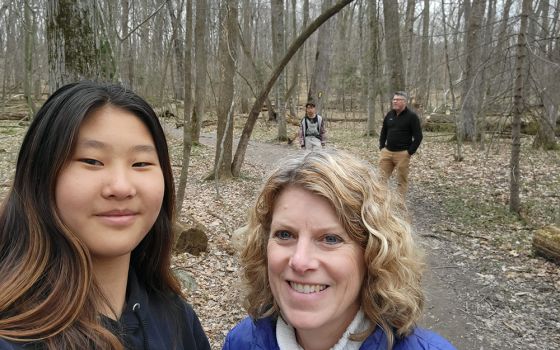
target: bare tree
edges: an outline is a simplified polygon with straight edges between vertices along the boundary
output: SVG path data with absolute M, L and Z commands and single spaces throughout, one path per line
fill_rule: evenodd
M 428 68 L 429 70 L 429 44 L 430 38 L 429 34 L 430 16 L 430 5 L 429 0 L 424 0 L 424 6 L 422 14 L 422 27 L 421 50 L 420 54 L 419 79 L 417 98 L 417 102 L 423 106 L 427 106 L 429 99 Z
M 465 78 L 463 84 L 462 116 L 459 133 L 459 138 L 470 141 L 476 141 L 477 131 L 476 117 L 478 113 L 479 103 L 476 99 L 476 93 L 480 77 L 478 69 L 480 61 L 480 47 L 481 27 L 485 4 L 485 0 L 473 0 L 471 12 L 468 16 L 467 23 L 465 55 Z
M 383 0 L 385 35 L 385 42 L 387 62 L 389 74 L 389 78 L 388 85 L 391 93 L 396 91 L 405 89 L 405 80 L 400 38 L 398 2 L 391 0 Z
M 134 57 L 133 53 L 131 49 L 131 42 L 132 38 L 129 34 L 128 36 L 129 30 L 130 3 L 129 0 L 122 0 L 121 3 L 122 8 L 121 23 L 121 33 L 124 38 L 121 42 L 121 63 L 122 71 L 121 75 L 125 84 L 131 88 L 135 87 L 134 86 Z
M 175 81 L 173 88 L 176 100 L 182 98 L 183 96 L 184 83 L 183 83 L 185 75 L 183 66 L 184 62 L 183 57 L 183 45 L 181 21 L 183 6 L 183 1 L 176 0 L 176 14 L 173 5 L 173 1 L 167 1 L 167 6 L 172 28 L 172 32 L 171 41 L 175 60 L 176 72 L 175 76 L 178 81 Z
M 538 129 L 533 142 L 533 148 L 540 148 L 548 150 L 556 149 L 557 145 L 555 134 L 555 128 L 558 118 L 560 99 L 560 50 L 558 37 L 560 33 L 557 30 L 553 35 L 556 39 L 550 40 L 551 34 L 549 26 L 549 0 L 541 0 L 538 9 L 540 13 L 538 17 L 542 19 L 539 36 L 535 38 L 536 44 L 531 52 L 534 63 L 535 76 L 534 80 L 538 91 L 537 96 L 540 96 L 543 108 L 537 117 Z M 547 43 L 556 41 L 556 45 L 547 45 Z
M 25 32 L 24 49 L 25 72 L 24 87 L 24 93 L 31 115 L 35 113 L 36 108 L 32 97 L 33 61 L 34 39 L 34 34 L 36 31 L 36 17 L 35 12 L 32 8 L 32 5 L 29 0 L 24 2 L 24 28 Z
M 367 103 L 367 119 L 366 136 L 372 136 L 377 134 L 376 130 L 375 111 L 375 100 L 379 91 L 378 90 L 378 85 L 376 81 L 378 78 L 378 51 L 379 29 L 377 5 L 377 1 L 370 1 L 368 6 L 369 46 L 369 50 L 370 58 L 368 66 L 368 80 Z
M 406 81 L 408 85 L 406 88 L 409 91 L 411 87 L 412 75 L 413 70 L 412 67 L 413 47 L 414 31 L 415 8 L 416 4 L 415 0 L 407 0 L 406 5 L 405 25 L 404 30 L 404 39 L 406 39 Z
M 315 101 L 317 113 L 324 114 L 323 107 L 327 96 L 330 70 L 330 64 L 332 56 L 332 40 L 334 21 L 328 21 L 318 30 L 317 47 L 315 57 L 315 62 L 308 94 L 308 99 L 311 99 Z M 322 6 L 323 12 L 332 5 L 332 0 L 323 0 Z
M 299 77 L 302 67 L 304 48 L 301 48 L 297 53 L 292 68 L 292 75 L 286 96 L 286 100 L 289 101 L 290 113 L 295 116 L 297 114 L 296 105 L 299 95 L 299 85 L 300 81 Z M 297 31 L 297 0 L 291 0 L 292 14 L 292 28 L 293 38 L 295 38 Z M 303 6 L 302 28 L 306 28 L 309 20 L 309 0 L 305 0 Z
M 208 50 L 207 45 L 208 41 L 207 36 L 208 32 L 207 25 L 207 12 L 208 0 L 196 0 L 196 14 L 194 34 L 195 60 L 195 73 L 194 110 L 192 116 L 192 141 L 198 143 L 199 141 L 202 123 L 204 119 L 204 114 L 206 98 L 207 68 Z
M 253 8 L 251 0 L 242 0 L 242 7 L 241 20 L 242 18 L 241 30 L 239 38 L 242 47 L 246 47 L 247 55 L 244 48 L 244 54 L 239 56 L 239 65 L 240 73 L 245 83 L 240 86 L 240 109 L 241 113 L 249 113 L 249 99 L 251 96 L 251 87 L 249 83 L 250 80 L 254 79 L 252 67 L 250 60 L 251 60 L 252 35 L 253 19 Z
M 522 0 L 521 18 L 517 42 L 516 62 L 515 69 L 514 102 L 512 126 L 512 140 L 510 164 L 510 195 L 509 208 L 511 212 L 519 213 L 520 209 L 520 159 L 521 140 L 520 139 L 520 128 L 522 115 L 525 109 L 525 95 L 526 73 L 527 40 L 526 36 L 528 17 L 531 11 L 531 0 Z
M 234 79 L 236 70 L 237 50 L 238 22 L 237 18 L 238 14 L 237 4 L 237 0 L 228 0 L 223 3 L 220 11 L 222 20 L 220 22 L 224 24 L 220 31 L 220 50 L 218 54 L 221 65 L 221 84 L 217 109 L 218 122 L 215 159 L 213 173 L 207 178 L 216 180 L 223 177 L 232 177 L 231 167 L 232 157 L 233 133 L 234 94 Z
M 271 17 L 272 39 L 273 64 L 276 65 L 284 54 L 285 50 L 284 16 L 284 0 L 271 0 Z M 280 75 L 276 84 L 276 96 L 277 110 L 276 119 L 278 126 L 278 132 L 277 136 L 278 140 L 283 141 L 287 140 L 286 113 L 285 103 L 286 83 L 283 71 Z
M 176 201 L 177 215 L 180 215 L 184 200 L 192 147 L 192 112 L 193 108 L 192 91 L 192 76 L 191 72 L 192 66 L 192 49 L 193 28 L 192 24 L 193 16 L 192 0 L 186 0 L 185 39 L 184 66 L 184 86 L 183 90 L 184 96 L 183 141 L 182 164 L 177 193 Z

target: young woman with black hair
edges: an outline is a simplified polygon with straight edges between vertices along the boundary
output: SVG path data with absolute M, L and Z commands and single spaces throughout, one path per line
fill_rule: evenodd
M 80 82 L 67 85 L 59 89 L 48 99 L 35 116 L 22 143 L 17 162 L 13 184 L 0 211 L 0 349 L 210 349 L 208 340 L 194 311 L 184 299 L 178 281 L 171 272 L 172 224 L 174 217 L 174 184 L 165 136 L 153 109 L 139 96 L 123 87 L 89 82 Z

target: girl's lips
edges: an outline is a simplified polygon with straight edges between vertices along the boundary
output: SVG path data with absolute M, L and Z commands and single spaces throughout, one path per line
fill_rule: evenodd
M 127 209 L 112 209 L 114 210 L 110 210 L 98 213 L 96 216 L 122 216 L 135 215 L 136 213 L 137 212 Z
M 111 211 L 102 212 L 95 215 L 98 218 L 105 224 L 111 226 L 127 226 L 133 223 L 137 217 L 138 213 L 130 210 L 109 210 Z

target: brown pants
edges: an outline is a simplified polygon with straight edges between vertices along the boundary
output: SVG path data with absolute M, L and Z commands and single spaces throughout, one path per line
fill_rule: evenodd
M 396 173 L 397 187 L 398 191 L 403 198 L 406 197 L 408 186 L 408 179 L 410 159 L 411 157 L 406 150 L 404 151 L 393 152 L 383 148 L 380 153 L 379 164 L 382 178 L 386 183 L 395 169 L 396 169 Z

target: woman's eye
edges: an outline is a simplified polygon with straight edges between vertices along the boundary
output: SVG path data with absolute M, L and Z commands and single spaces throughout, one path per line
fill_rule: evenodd
M 281 231 L 277 231 L 274 233 L 274 237 L 275 237 L 282 240 L 286 240 L 292 238 L 292 234 L 290 232 L 283 230 L 279 230 Z
M 340 236 L 333 234 L 328 234 L 323 237 L 324 242 L 330 245 L 338 244 L 343 242 L 344 241 Z
M 85 163 L 89 165 L 100 166 L 104 165 L 103 164 L 103 163 L 95 159 L 87 158 L 81 158 L 83 159 L 79 159 L 79 161 Z

